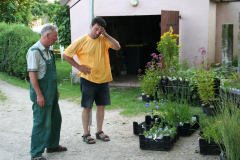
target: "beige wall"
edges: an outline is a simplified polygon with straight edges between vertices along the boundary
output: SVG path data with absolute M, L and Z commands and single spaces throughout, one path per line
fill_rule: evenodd
M 78 38 L 83 35 L 88 33 L 90 28 L 89 23 L 89 1 L 87 0 L 83 0 L 79 1 L 76 5 L 77 0 L 70 0 L 68 3 L 69 7 L 73 6 L 70 10 L 71 31 L 71 42 L 73 42 Z M 73 68 L 72 70 L 73 74 L 75 71 L 77 74 L 78 70 L 74 67 L 71 67 Z M 77 58 L 77 56 L 74 56 L 74 58 L 80 65 L 80 63 Z
M 139 4 L 135 7 L 131 6 L 129 0 L 94 0 L 94 16 L 119 16 L 142 15 L 160 15 L 162 10 L 167 10 L 180 11 L 180 15 L 183 17 L 180 20 L 180 24 L 179 35 L 180 33 L 179 43 L 182 47 L 181 51 L 181 55 L 191 58 L 198 54 L 198 48 L 203 47 L 208 48 L 208 38 L 209 20 L 209 1 L 207 0 L 151 0 L 139 0 Z M 71 15 L 72 41 L 76 40 L 78 37 L 88 33 L 89 29 L 89 1 L 85 0 L 81 0 L 80 2 L 71 9 Z M 69 7 L 76 2 L 76 0 L 70 0 L 68 3 Z
M 222 37 L 222 24 L 226 23 L 230 23 L 234 24 L 234 37 L 233 52 L 234 56 L 237 55 L 238 51 L 238 37 L 237 37 L 239 29 L 239 22 L 240 2 L 225 2 L 223 3 L 217 3 L 217 17 L 216 38 L 216 52 L 215 61 L 217 62 L 221 62 L 222 55 L 221 55 Z
M 76 0 L 70 0 L 68 3 L 68 4 L 71 8 L 72 5 L 74 5 L 70 10 L 71 28 L 71 38 L 72 42 L 76 40 L 79 37 L 83 35 L 88 33 L 89 31 L 89 0 L 83 0 L 79 1 L 75 6 L 74 4 L 78 1 Z
M 209 5 L 209 20 L 208 24 L 209 22 L 208 31 L 208 59 L 210 63 L 214 63 L 215 61 L 215 49 L 216 45 L 215 47 L 216 37 L 216 8 L 217 4 L 213 2 L 210 2 Z

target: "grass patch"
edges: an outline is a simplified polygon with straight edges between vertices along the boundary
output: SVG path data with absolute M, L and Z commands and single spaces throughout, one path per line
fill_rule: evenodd
M 6 73 L 0 72 L 0 79 L 6 82 L 15 86 L 18 86 L 22 88 L 29 89 L 29 81 L 27 82 L 24 80 L 22 80 L 16 77 L 12 76 L 10 76 Z
M 141 95 L 141 91 L 140 88 L 132 87 L 129 87 L 125 88 L 119 88 L 111 90 L 110 94 L 111 98 L 111 103 L 112 105 L 105 107 L 108 109 L 114 109 L 118 108 L 123 109 L 120 114 L 128 116 L 135 116 L 143 114 L 149 113 L 149 111 L 145 106 L 145 102 L 142 101 L 137 99 Z
M 0 92 L 0 101 L 4 101 L 8 99 L 7 98 L 4 94 L 4 93 L 1 92 L 1 89 Z
M 117 88 L 110 91 L 111 101 L 111 105 L 106 107 L 107 110 L 116 109 L 122 109 L 121 113 L 119 114 L 126 116 L 128 116 L 133 117 L 131 116 L 145 115 L 150 113 L 150 108 L 145 107 L 147 103 L 140 100 L 136 99 L 141 96 L 141 92 L 140 88 L 131 87 Z M 69 101 L 75 102 L 79 104 L 80 104 L 80 100 L 81 94 L 79 84 L 71 86 L 71 82 L 70 73 L 72 70 L 72 66 L 64 60 L 63 59 L 63 63 L 61 63 L 61 58 L 56 58 L 56 63 L 58 78 L 58 87 L 60 94 L 60 99 L 69 99 Z M 29 87 L 29 80 L 26 82 L 25 80 L 21 80 L 15 77 L 7 75 L 8 74 L 0 72 L 0 79 L 9 83 L 13 85 L 28 89 Z M 191 107 L 192 110 L 195 115 L 199 115 L 200 119 L 201 124 L 203 120 L 207 118 L 207 116 L 202 112 L 202 108 L 200 107 Z M 5 96 L 0 94 L 0 98 Z M 93 109 L 96 109 L 96 106 L 94 106 Z

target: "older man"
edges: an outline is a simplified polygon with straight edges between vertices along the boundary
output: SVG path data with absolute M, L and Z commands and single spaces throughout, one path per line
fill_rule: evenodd
M 31 47 L 28 51 L 26 58 L 27 58 L 27 62 L 30 80 L 30 98 L 33 103 L 32 107 L 33 113 L 33 124 L 31 140 L 31 152 L 32 160 L 47 160 L 42 155 L 46 147 L 48 152 L 65 151 L 68 149 L 59 145 L 61 125 L 62 120 L 58 102 L 59 94 L 57 86 L 57 77 L 55 61 L 53 53 L 48 48 L 55 43 L 58 39 L 58 34 L 57 27 L 50 24 L 44 26 L 41 32 L 41 39 Z

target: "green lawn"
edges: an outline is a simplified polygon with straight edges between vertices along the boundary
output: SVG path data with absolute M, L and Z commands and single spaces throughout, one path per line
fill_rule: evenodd
M 111 90 L 110 94 L 111 98 L 111 105 L 106 107 L 106 108 L 110 110 L 113 109 L 122 109 L 121 113 L 120 114 L 127 116 L 131 116 L 144 115 L 149 114 L 150 110 L 150 108 L 144 107 L 146 103 L 142 101 L 137 99 L 141 95 L 141 91 L 140 88 L 128 87 L 126 88 L 119 88 Z M 66 62 L 65 59 L 62 64 L 60 58 L 56 58 L 57 71 L 58 77 L 58 87 L 60 94 L 60 99 L 67 99 L 70 101 L 74 101 L 80 104 L 80 100 L 81 94 L 79 84 L 73 85 L 73 87 L 72 88 L 71 82 L 70 73 L 72 69 L 71 65 Z M 1 72 L 0 75 L 0 79 L 16 86 L 17 86 L 28 89 L 29 87 L 29 81 L 21 80 L 15 77 L 13 77 Z M 194 114 L 199 115 L 201 116 L 200 121 L 206 117 L 202 112 L 202 108 L 198 107 L 192 107 Z M 94 105 L 93 109 L 97 108 Z

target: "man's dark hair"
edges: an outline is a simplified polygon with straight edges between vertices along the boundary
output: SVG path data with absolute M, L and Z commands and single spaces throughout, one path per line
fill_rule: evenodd
M 91 25 L 94 26 L 96 24 L 100 25 L 101 27 L 106 28 L 106 23 L 104 19 L 100 17 L 95 17 L 92 21 Z

